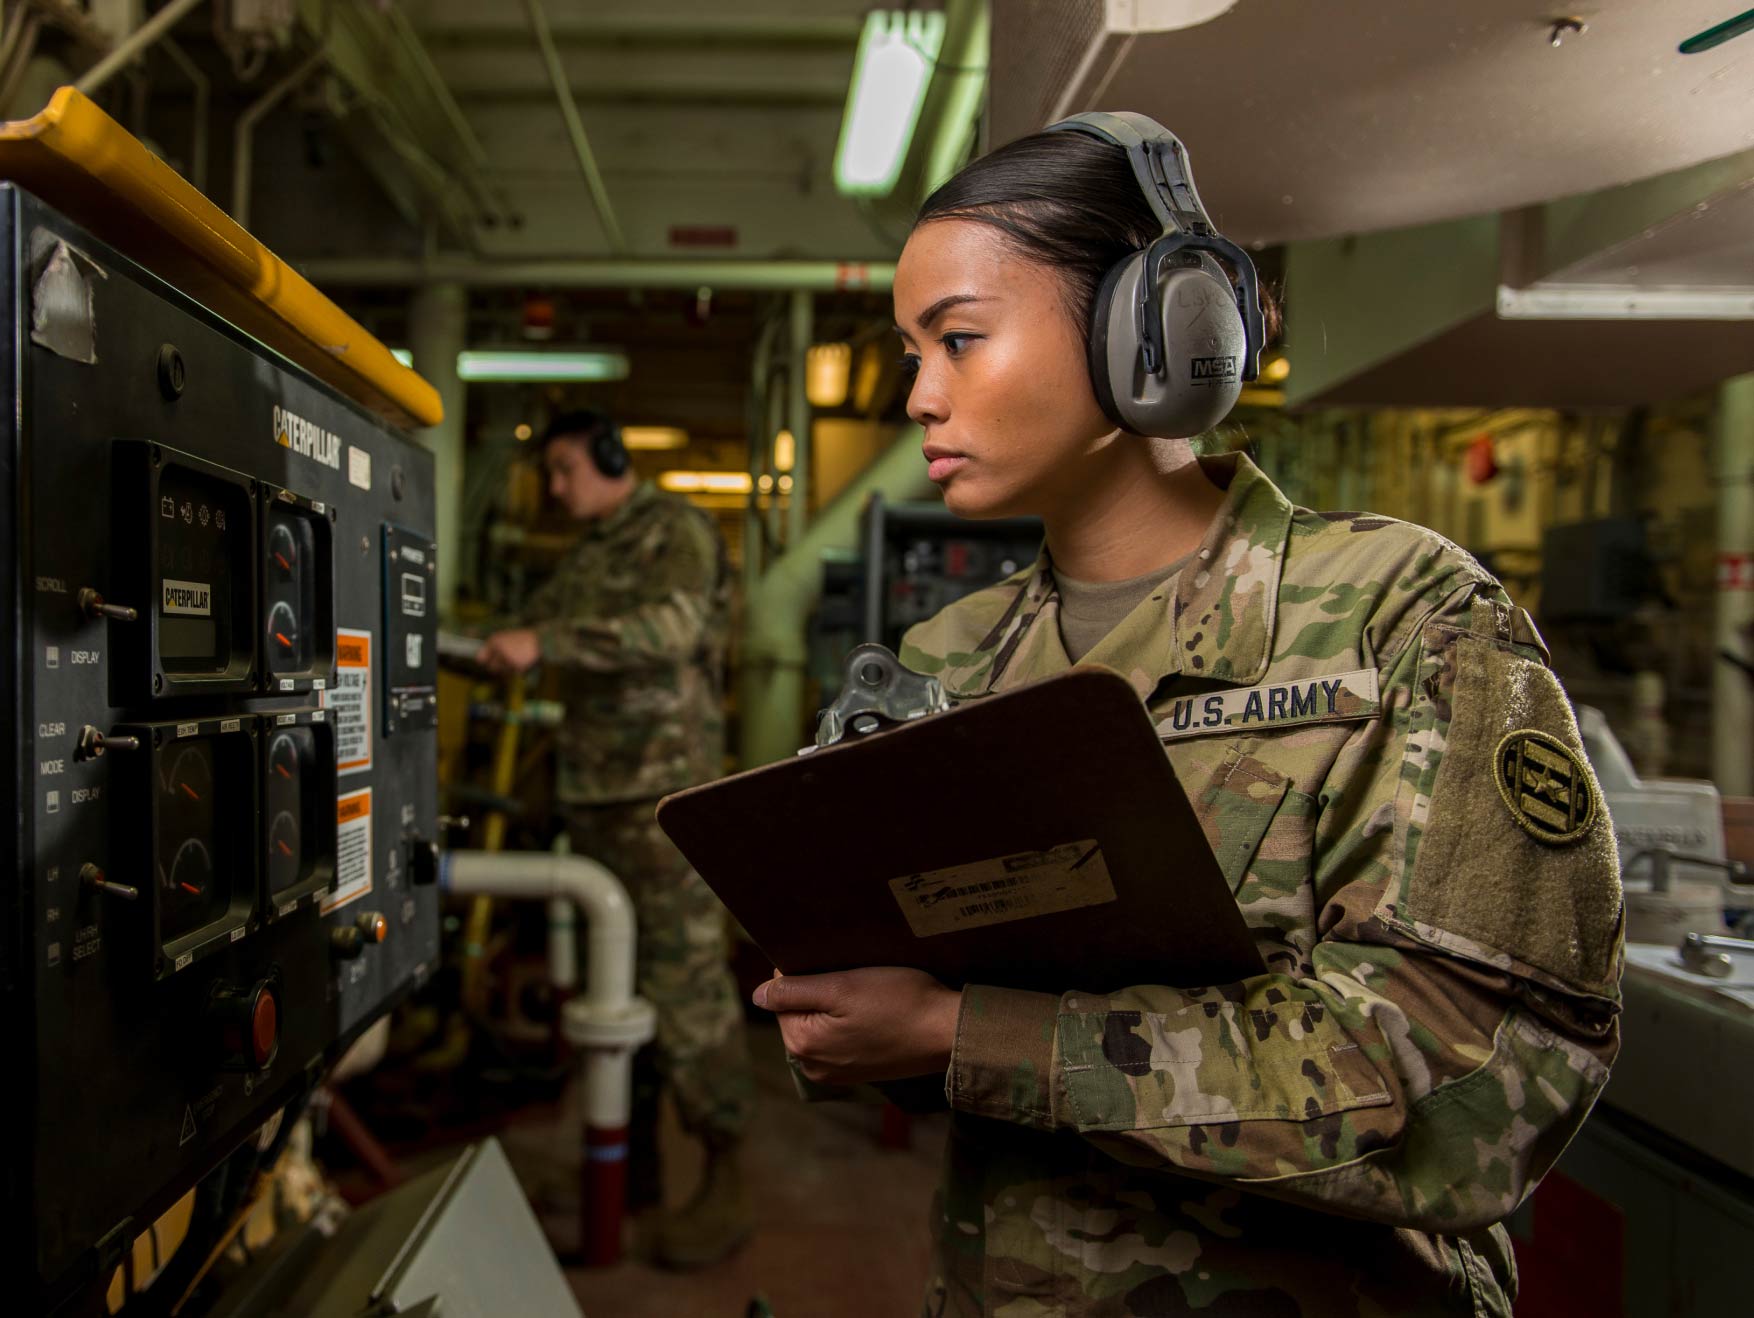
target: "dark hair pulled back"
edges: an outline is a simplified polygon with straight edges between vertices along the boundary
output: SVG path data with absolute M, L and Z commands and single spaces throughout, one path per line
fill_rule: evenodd
M 1148 246 L 1163 229 L 1141 190 L 1123 149 L 1080 132 L 1038 132 L 1011 142 L 970 163 L 930 195 L 919 210 L 914 227 L 941 220 L 966 220 L 996 228 L 1020 255 L 1054 270 L 1060 278 L 1067 312 L 1081 330 L 1088 332 L 1098 289 L 1110 268 L 1131 252 Z M 1277 335 L 1277 308 L 1262 289 L 1269 341 Z

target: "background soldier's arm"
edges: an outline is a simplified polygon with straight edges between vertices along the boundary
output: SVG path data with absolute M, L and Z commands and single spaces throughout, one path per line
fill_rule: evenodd
M 1565 697 L 1533 647 L 1499 634 L 1513 614 L 1496 590 L 1476 605 L 1472 586 L 1443 599 L 1383 674 L 1385 714 L 1349 738 L 1318 804 L 1314 864 L 1320 930 L 1309 979 L 1274 973 L 1203 991 L 1144 986 L 1104 995 L 968 988 L 946 1087 L 954 1108 L 1043 1128 L 1080 1131 L 1126 1162 L 1155 1163 L 1344 1214 L 1438 1231 L 1466 1230 L 1504 1217 L 1559 1154 L 1602 1087 L 1618 1043 L 1619 885 L 1612 831 L 1602 812 L 1577 842 L 1544 844 L 1520 826 L 1492 776 L 1497 746 L 1506 734 L 1533 727 L 1579 747 Z
M 537 623 L 544 662 L 600 672 L 624 671 L 672 663 L 697 653 L 717 612 L 722 567 L 715 532 L 702 518 L 679 518 L 640 574 L 637 598 L 632 607 L 610 614 L 570 616 L 565 582 L 553 580 L 533 599 L 528 617 L 548 619 Z

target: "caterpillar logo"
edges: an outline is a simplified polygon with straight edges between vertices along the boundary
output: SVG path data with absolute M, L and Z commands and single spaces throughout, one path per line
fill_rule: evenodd
M 340 467 L 341 440 L 338 435 L 277 405 L 273 408 L 273 428 L 275 443 L 337 471 Z
M 1191 359 L 1191 379 L 1197 382 L 1203 381 L 1218 382 L 1235 380 L 1238 374 L 1235 356 L 1217 356 L 1215 357 L 1197 357 Z
M 193 582 L 163 578 L 161 612 L 165 614 L 192 616 L 211 616 L 211 589 L 207 583 Z

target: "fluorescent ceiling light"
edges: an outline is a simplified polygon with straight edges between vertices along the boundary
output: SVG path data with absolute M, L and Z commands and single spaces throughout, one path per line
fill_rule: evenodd
M 876 11 L 868 14 L 859 45 L 834 164 L 836 190 L 851 196 L 884 196 L 894 189 L 916 127 L 932 70 L 942 49 L 946 17 L 942 11 Z
M 457 377 L 466 382 L 598 382 L 623 380 L 629 375 L 626 354 L 616 349 L 553 351 L 486 349 L 460 351 L 457 358 Z
M 468 382 L 592 382 L 617 381 L 627 378 L 629 367 L 625 353 L 618 349 L 559 351 L 519 349 L 481 349 L 458 352 L 457 369 L 459 379 Z M 392 356 L 405 367 L 413 368 L 412 352 L 405 348 L 391 348 Z
M 651 426 L 622 426 L 621 433 L 624 446 L 630 450 L 673 450 L 687 447 L 689 440 L 688 431 L 677 427 Z
M 657 483 L 664 489 L 685 493 L 749 494 L 752 484 L 750 476 L 747 472 L 674 470 L 661 473 Z

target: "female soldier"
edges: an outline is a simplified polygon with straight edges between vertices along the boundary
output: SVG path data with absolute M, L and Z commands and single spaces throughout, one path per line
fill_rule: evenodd
M 895 274 L 895 316 L 915 374 L 909 406 L 948 507 L 968 518 L 1039 514 L 1047 540 L 1035 565 L 911 630 L 900 657 L 969 701 L 1088 662 L 1119 670 L 1145 701 L 1262 953 L 1267 972 L 1228 985 L 1046 994 L 970 984 L 957 993 L 918 971 L 890 967 L 772 980 L 756 992 L 809 1080 L 843 1084 L 942 1071 L 953 1115 L 927 1314 L 1509 1315 L 1516 1274 L 1503 1220 L 1531 1190 L 1588 1113 L 1617 1047 L 1620 902 L 1615 846 L 1567 704 L 1533 624 L 1472 557 L 1432 532 L 1380 516 L 1298 509 L 1244 456 L 1195 459 L 1183 428 L 1137 422 L 1138 382 L 1177 377 L 1235 338 L 1236 298 L 1224 332 L 1187 327 L 1213 308 L 1190 273 L 1220 274 L 1204 244 L 1168 245 L 1156 364 L 1127 336 L 1135 301 L 1122 264 L 1169 231 L 1198 234 L 1205 223 L 1178 142 L 1142 117 L 1098 116 L 1017 141 L 972 164 L 926 201 Z M 1231 248 L 1228 274 L 1250 292 L 1246 258 Z

